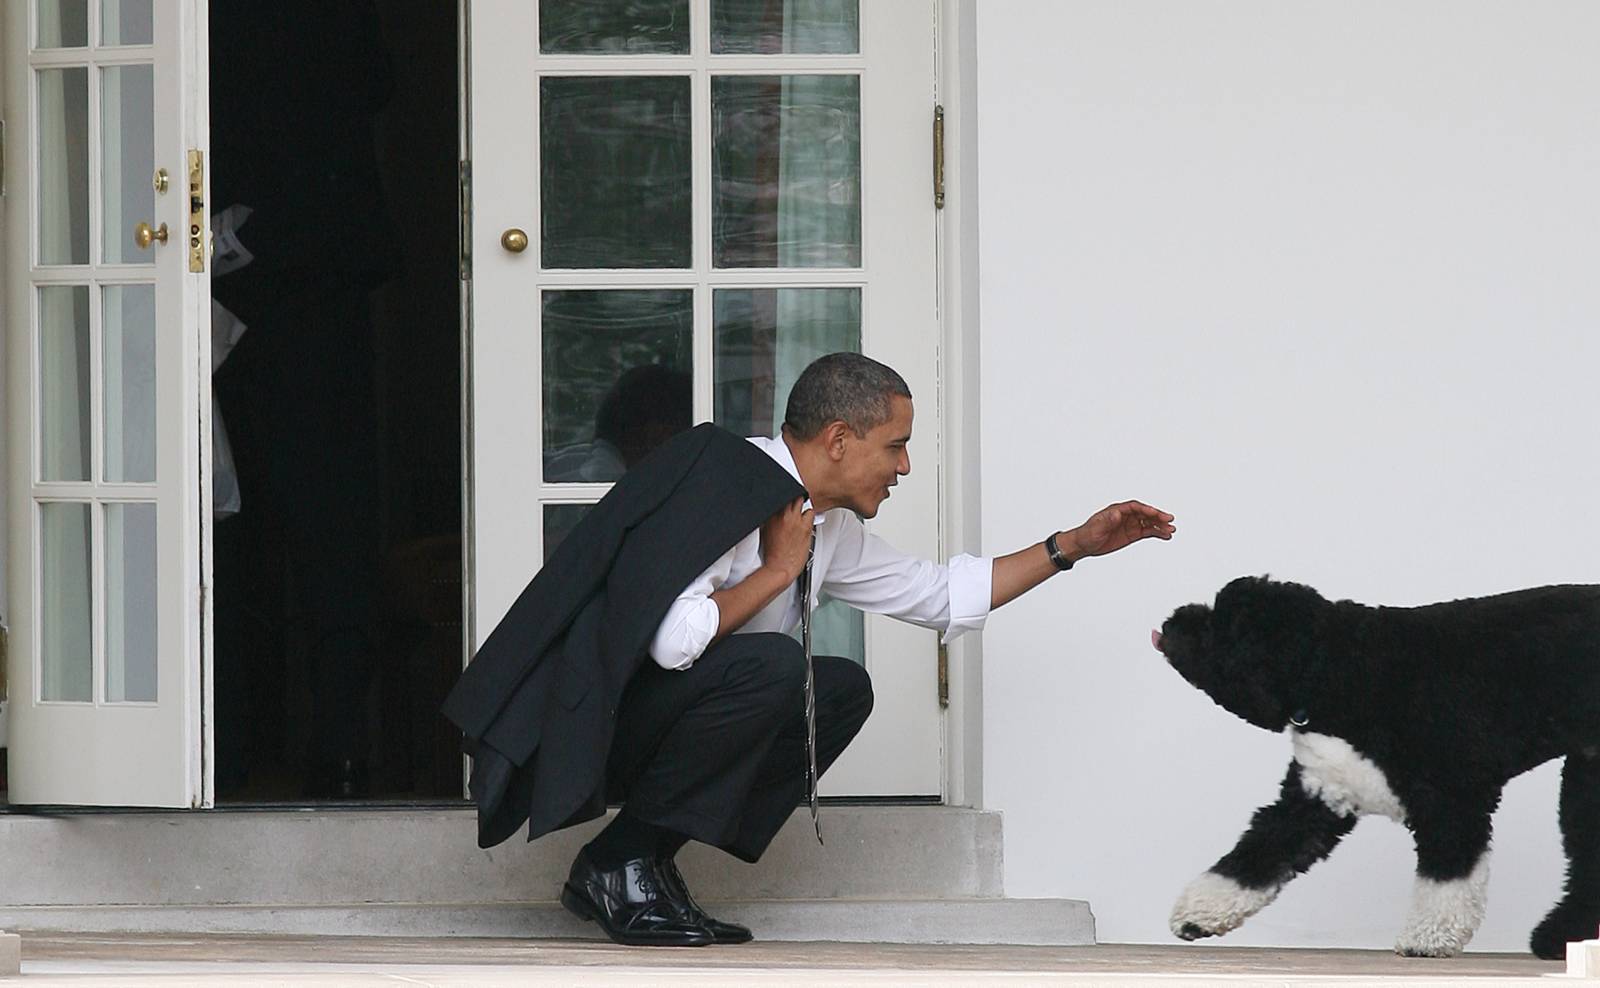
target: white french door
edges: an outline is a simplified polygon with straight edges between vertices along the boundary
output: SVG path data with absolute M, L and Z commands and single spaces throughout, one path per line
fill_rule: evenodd
M 203 160 L 188 151 L 205 147 L 205 3 L 198 0 L 10 0 L 5 4 L 7 441 L 8 457 L 9 778 L 12 803 L 190 807 L 206 803 L 202 623 L 202 436 L 210 406 L 200 396 L 208 325 Z
M 871 528 L 904 550 L 931 558 L 938 553 L 937 313 L 930 138 L 933 117 L 935 4 L 930 0 L 472 0 L 470 14 L 472 564 L 475 644 L 487 636 L 550 549 L 632 460 L 664 436 L 695 421 L 713 420 L 743 434 L 776 434 L 789 388 L 806 362 L 831 350 L 858 349 L 899 369 L 917 400 L 912 472 Z M 830 606 L 819 617 L 819 648 L 862 660 L 875 678 L 876 708 L 862 735 L 822 782 L 825 794 L 937 795 L 942 778 L 935 633 Z

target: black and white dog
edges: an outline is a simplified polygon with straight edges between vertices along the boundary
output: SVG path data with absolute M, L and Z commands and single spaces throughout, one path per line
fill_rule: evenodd
M 1542 958 L 1561 958 L 1567 941 L 1594 938 L 1600 923 L 1600 586 L 1554 586 L 1412 608 L 1371 607 L 1348 601 L 1330 602 L 1308 586 L 1249 577 L 1231 581 L 1213 602 L 1180 607 L 1151 638 L 1177 672 L 1224 708 L 1259 728 L 1288 732 L 1294 751 L 1277 801 L 1258 810 L 1234 848 L 1186 888 L 1173 909 L 1171 929 L 1188 940 L 1229 932 L 1272 901 L 1285 884 L 1328 854 L 1362 814 L 1380 814 L 1404 823 L 1414 834 L 1418 863 L 1410 912 L 1395 949 L 1411 956 L 1454 956 L 1470 940 L 1483 918 L 1492 815 L 1506 781 L 1551 759 L 1565 757 L 1558 817 L 1568 864 L 1565 895 L 1531 934 L 1531 950 Z

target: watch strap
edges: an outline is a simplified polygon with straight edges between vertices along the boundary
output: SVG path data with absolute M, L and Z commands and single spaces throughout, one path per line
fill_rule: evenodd
M 1050 561 L 1061 571 L 1071 570 L 1074 562 L 1066 556 L 1059 548 L 1056 537 L 1057 533 L 1051 533 L 1044 542 Z

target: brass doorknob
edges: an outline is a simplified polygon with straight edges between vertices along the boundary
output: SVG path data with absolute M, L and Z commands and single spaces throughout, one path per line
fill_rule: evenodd
M 521 253 L 527 248 L 529 241 L 527 234 L 519 228 L 510 228 L 503 233 L 501 239 L 502 246 L 508 251 L 514 253 Z
M 159 242 L 164 245 L 168 242 L 169 236 L 167 224 L 163 222 L 159 227 L 154 229 L 146 222 L 140 222 L 135 226 L 134 237 L 136 245 L 142 249 L 148 249 L 153 242 Z

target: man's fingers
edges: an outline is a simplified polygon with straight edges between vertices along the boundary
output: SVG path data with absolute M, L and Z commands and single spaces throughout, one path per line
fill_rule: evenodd
M 1175 519 L 1172 514 L 1150 505 L 1137 501 L 1129 501 L 1123 503 L 1122 507 L 1164 522 L 1170 522 Z
M 1128 520 L 1128 527 L 1136 539 L 1155 538 L 1170 540 L 1176 530 L 1172 523 L 1176 518 L 1172 514 L 1139 501 L 1126 501 L 1114 506 L 1118 510 L 1125 512 Z
M 1098 533 L 1096 537 L 1103 538 L 1116 533 L 1124 540 L 1123 545 L 1148 538 L 1170 540 L 1177 530 L 1173 524 L 1175 515 L 1134 499 L 1109 505 L 1098 512 L 1084 525 L 1086 533 Z

